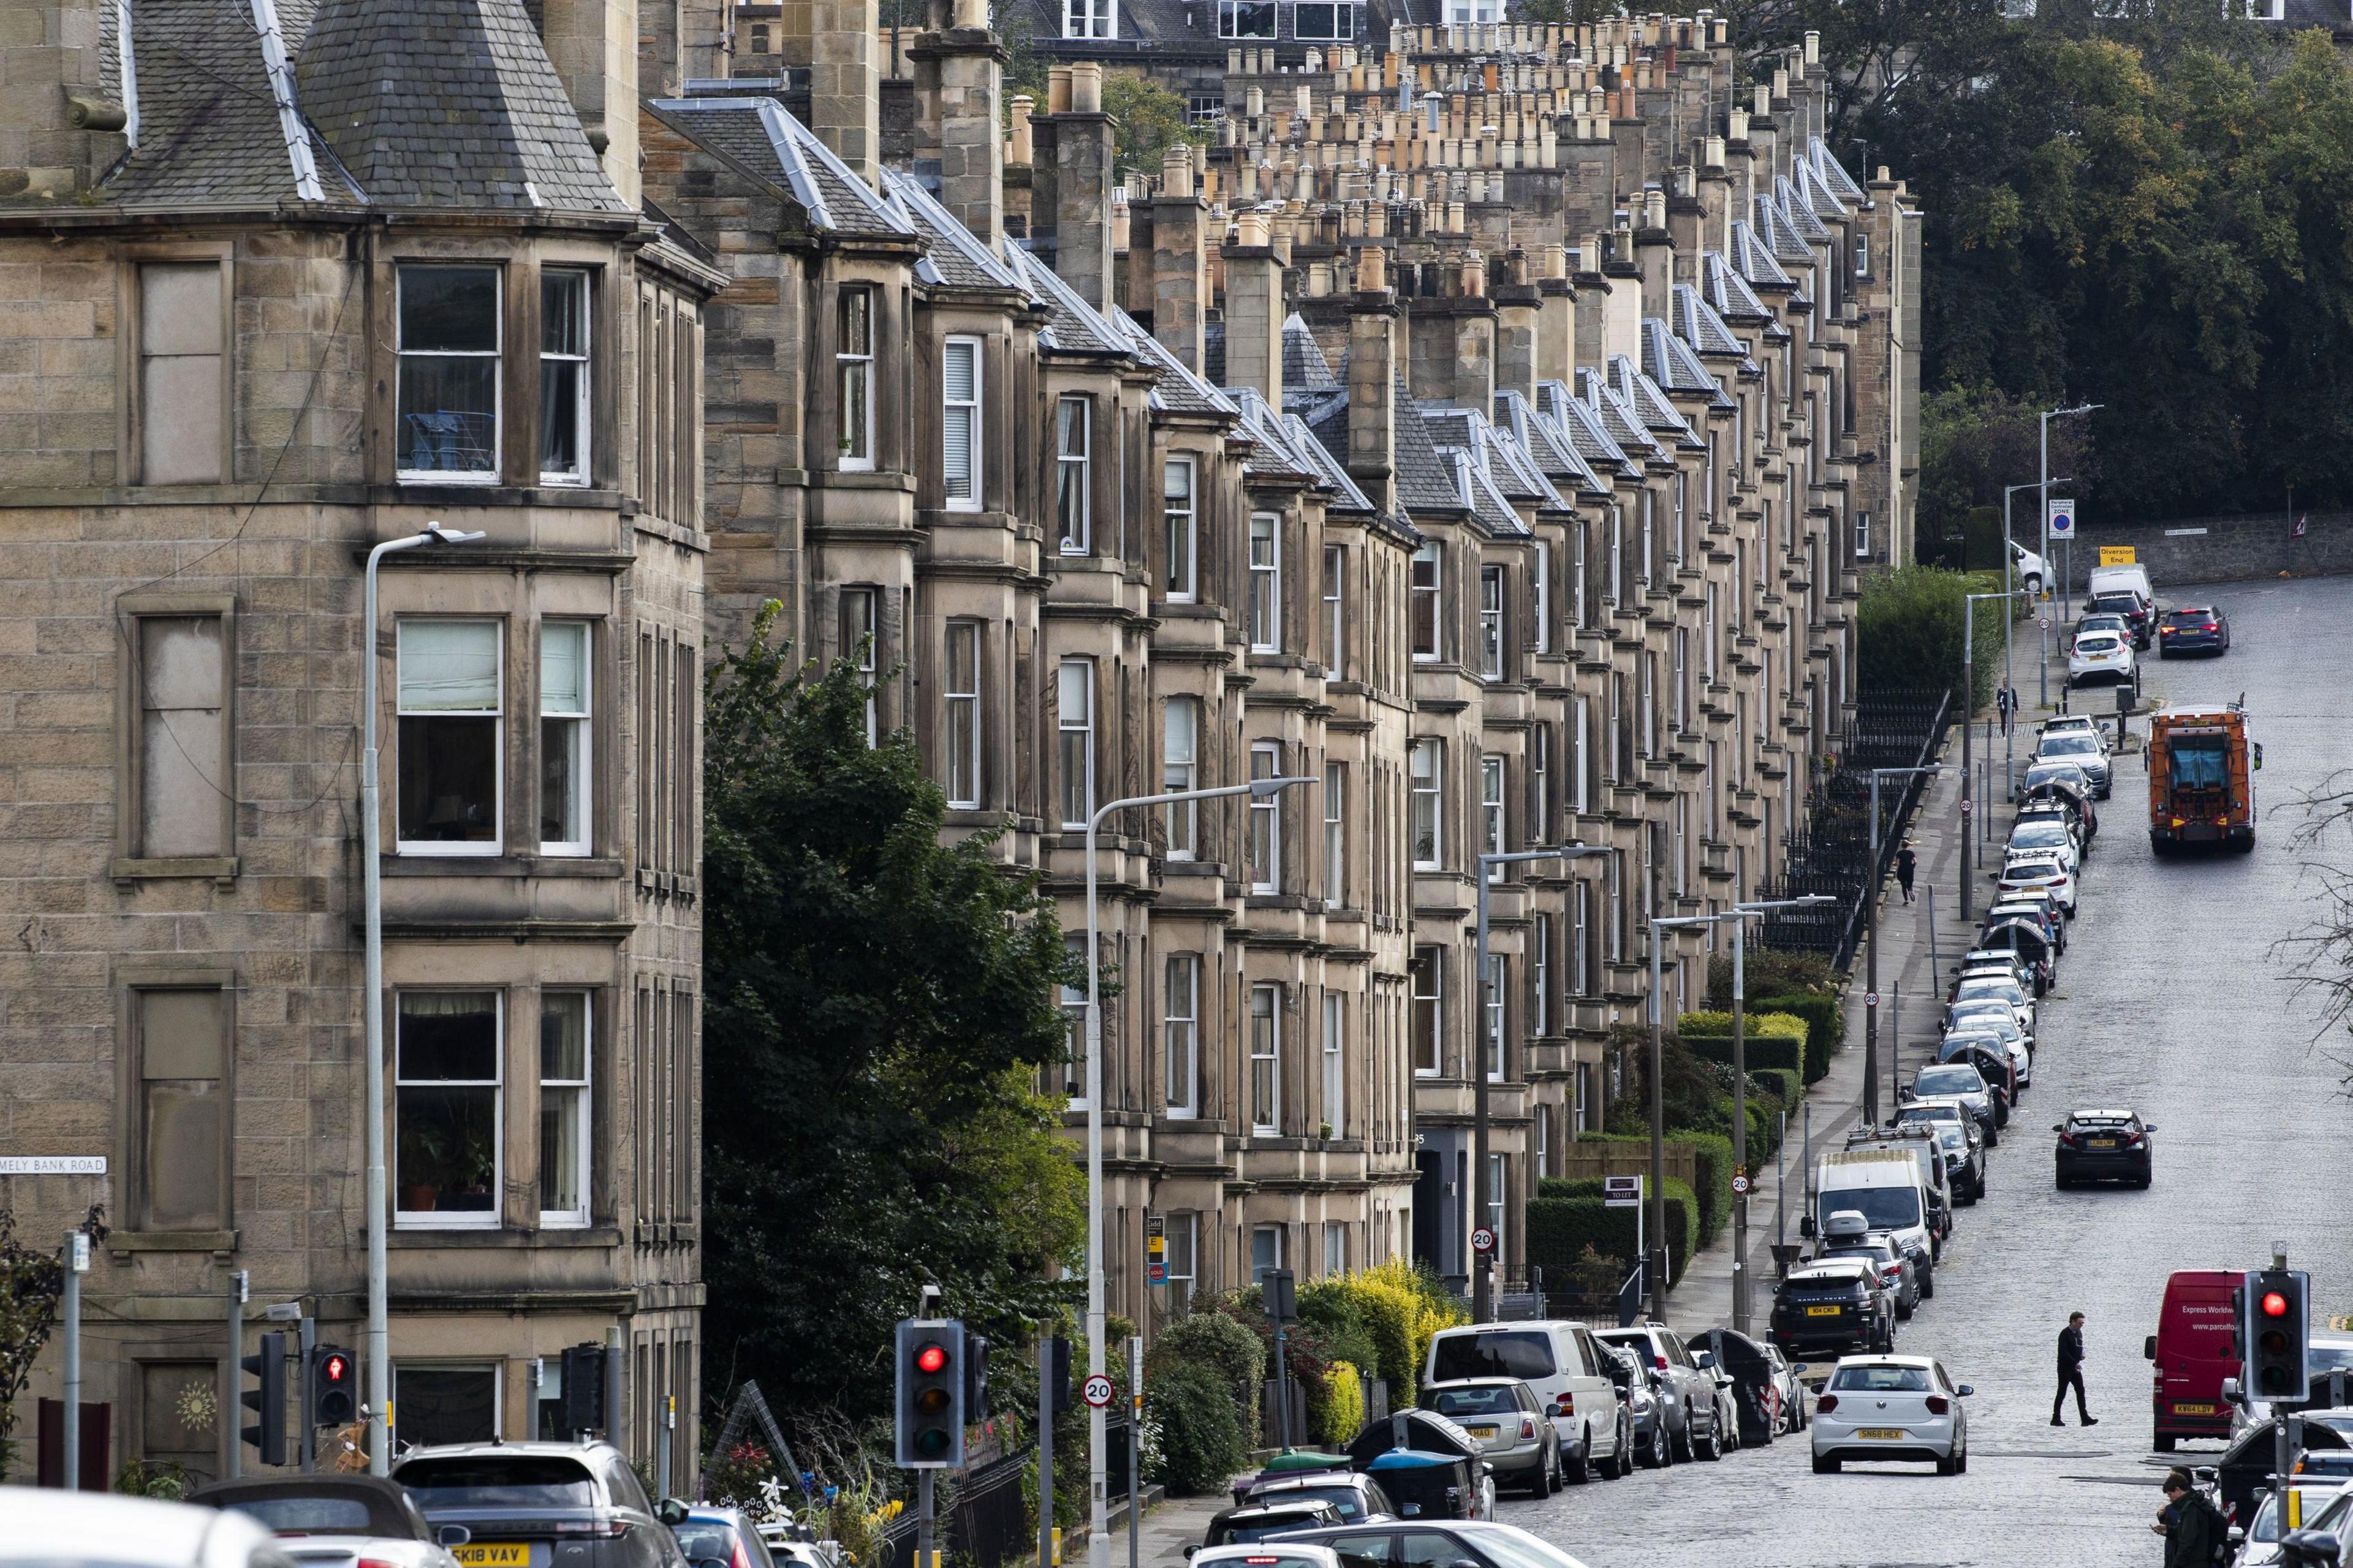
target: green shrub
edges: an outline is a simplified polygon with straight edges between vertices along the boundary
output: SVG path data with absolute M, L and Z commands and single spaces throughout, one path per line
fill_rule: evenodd
M 1256 1446 L 1261 1385 L 1267 1374 L 1267 1353 L 1261 1337 L 1235 1317 L 1219 1310 L 1198 1311 L 1163 1329 L 1147 1353 L 1147 1386 L 1152 1377 L 1181 1366 L 1194 1366 L 1209 1374 L 1226 1393 L 1234 1408 L 1234 1421 L 1246 1446 Z
M 1801 1021 L 1791 1019 L 1796 1027 L 1793 1035 L 1761 1037 L 1750 1033 L 1744 1041 L 1743 1058 L 1749 1071 L 1768 1068 L 1802 1071 L 1807 1044 L 1806 1032 Z M 1728 1034 L 1723 1037 L 1704 1036 L 1684 1037 L 1685 1047 L 1702 1059 L 1729 1065 L 1733 1057 L 1733 1042 Z
M 1354 1439 L 1365 1426 L 1366 1407 L 1361 1378 L 1356 1365 L 1345 1360 L 1335 1360 L 1327 1366 L 1324 1381 L 1324 1401 L 1314 1428 L 1317 1441 L 1327 1446 L 1341 1447 Z
M 1158 1479 L 1173 1495 L 1199 1495 L 1216 1492 L 1246 1464 L 1248 1449 L 1232 1399 L 1221 1375 L 1208 1366 L 1179 1359 L 1147 1378 L 1145 1388 L 1146 1418 L 1159 1426 L 1161 1460 Z
M 1298 1287 L 1297 1302 L 1300 1324 L 1317 1332 L 1325 1353 L 1335 1362 L 1346 1362 L 1354 1368 L 1377 1368 L 1379 1352 L 1365 1322 L 1359 1294 L 1344 1277 L 1327 1277 Z
M 1695 1189 L 1698 1205 L 1696 1236 L 1700 1246 L 1711 1243 L 1730 1215 L 1733 1159 L 1731 1139 L 1721 1133 L 1678 1130 L 1668 1134 L 1668 1142 L 1688 1145 L 1694 1150 Z
M 1753 1093 L 1769 1093 L 1778 1100 L 1779 1109 L 1788 1112 L 1794 1118 L 1804 1097 L 1804 1081 L 1801 1071 L 1793 1065 L 1788 1068 L 1759 1067 L 1752 1061 L 1748 1069 Z
M 1864 689 L 1931 690 L 1953 689 L 1963 662 L 1964 600 L 1973 584 L 1961 574 L 1930 566 L 1901 565 L 1892 572 L 1866 578 L 1854 615 L 1858 681 Z M 1996 612 L 1974 616 L 1976 691 L 1968 695 L 1969 711 L 1990 700 L 2002 642 L 2002 616 Z
M 1553 1180 L 1541 1184 L 1540 1191 L 1593 1186 L 1595 1191 L 1555 1197 L 1547 1191 L 1526 1205 L 1525 1222 L 1528 1263 L 1543 1269 L 1548 1280 L 1568 1281 L 1593 1268 L 1587 1249 L 1609 1261 L 1616 1279 L 1621 1281 L 1634 1262 L 1639 1221 L 1635 1208 L 1606 1208 L 1594 1182 Z M 1671 1259 L 1671 1283 L 1683 1273 L 1692 1254 L 1697 1203 L 1689 1185 L 1669 1177 L 1665 1199 L 1667 1237 Z
M 1819 1081 L 1829 1070 L 1831 1057 L 1843 1040 L 1843 1019 L 1841 1003 L 1835 994 L 1795 994 L 1755 999 L 1751 1005 L 1758 1013 L 1769 1012 L 1793 1015 L 1803 1020 L 1807 1028 L 1804 1076 L 1808 1085 Z
M 1752 947 L 1746 952 L 1743 967 L 1746 994 L 1753 1010 L 1758 998 L 1783 994 L 1835 993 L 1842 982 L 1827 955 L 1789 950 Z M 1730 1007 L 1732 967 L 1729 952 L 1718 952 L 1709 958 L 1708 1003 L 1713 1009 L 1726 1010 Z

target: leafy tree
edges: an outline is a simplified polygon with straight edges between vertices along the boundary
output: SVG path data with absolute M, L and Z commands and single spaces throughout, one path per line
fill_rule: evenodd
M 1857 663 L 1860 684 L 1870 689 L 1932 689 L 1957 686 L 1961 668 L 1966 594 L 1999 589 L 1998 578 L 1978 579 L 1935 567 L 1911 565 L 1866 581 L 1856 613 Z M 1971 626 L 1977 642 L 1971 668 L 1976 687 L 1971 710 L 1991 699 L 2002 643 L 2000 600 L 1979 605 Z
M 1200 129 L 1188 123 L 1187 101 L 1173 90 L 1135 74 L 1107 74 L 1103 86 L 1103 107 L 1113 120 L 1115 135 L 1115 161 L 1121 172 L 1137 172 L 1157 178 L 1167 149 L 1182 142 L 1203 144 L 1207 138 Z
M 1049 1265 L 1073 1266 L 1083 1232 L 1082 1180 L 1059 1134 L 1059 1109 L 1036 1090 L 1040 1069 L 1066 1050 L 1054 987 L 1075 977 L 1053 911 L 1034 883 L 991 862 L 984 840 L 943 847 L 944 798 L 904 732 L 866 744 L 862 678 L 845 661 L 825 673 L 796 667 L 769 641 L 777 605 L 759 616 L 748 646 L 723 657 L 707 681 L 704 872 L 706 1237 L 706 1387 L 720 1400 L 744 1377 L 756 1377 L 783 1420 L 797 1409 L 866 1421 L 888 1411 L 892 1321 L 915 1310 L 925 1282 L 942 1287 L 944 1309 L 1002 1345 L 1023 1343 L 1034 1324 L 1060 1311 L 1070 1285 L 1049 1281 Z
M 13 1436 L 19 1397 L 29 1382 L 37 1360 L 55 1326 L 64 1284 L 65 1266 L 60 1255 L 29 1247 L 16 1237 L 14 1211 L 0 1207 L 0 1481 L 8 1479 L 16 1445 Z M 108 1234 L 101 1205 L 90 1206 L 84 1226 L 97 1244 Z

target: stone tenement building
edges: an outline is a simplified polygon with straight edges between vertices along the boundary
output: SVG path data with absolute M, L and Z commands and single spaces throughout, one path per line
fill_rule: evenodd
M 522 0 L 49 0 L 9 10 L 0 143 L 0 1154 L 105 1157 L 105 1174 L 0 1175 L 0 1203 L 41 1247 L 101 1201 L 109 1229 L 85 1284 L 85 1481 L 104 1486 L 132 1459 L 221 1474 L 243 1413 L 224 1325 L 234 1270 L 249 1273 L 248 1351 L 265 1303 L 306 1302 L 325 1341 L 362 1349 L 365 1247 L 362 1009 L 383 1010 L 388 1067 L 390 1352 L 401 1441 L 554 1433 L 562 1348 L 626 1334 L 628 1396 L 616 1436 L 655 1463 L 654 1411 L 675 1394 L 681 1415 L 666 1490 L 691 1484 L 700 1307 L 697 736 L 704 647 L 701 315 L 726 275 L 640 205 L 635 134 L 638 33 L 659 5 Z M 374 658 L 380 701 L 385 990 L 364 995 L 359 822 L 363 660 Z M 488 537 L 387 555 L 375 624 L 361 625 L 364 556 L 434 521 Z M 29 1474 L 36 1413 L 26 1399 L 17 1433 Z M 55 1347 L 34 1392 L 58 1394 Z
M 1640 18 L 1585 28 L 1395 28 L 1386 48 L 1233 47 L 1224 63 L 1216 144 L 1121 176 L 1096 58 L 1054 68 L 1048 102 L 1001 105 L 1003 47 L 968 0 L 920 32 L 879 31 L 872 5 L 739 7 L 733 78 L 648 102 L 639 132 L 649 199 L 733 274 L 707 313 L 711 636 L 729 639 L 773 596 L 802 649 L 875 669 L 874 728 L 909 727 L 931 759 L 960 833 L 995 832 L 996 854 L 1044 875 L 1082 945 L 1085 821 L 1109 800 L 1276 775 L 1314 780 L 1273 800 L 1115 813 L 1100 847 L 1107 1180 L 1112 1309 L 1146 1324 L 1279 1265 L 1314 1273 L 1403 1256 L 1464 1278 L 1473 1205 L 1472 1072 L 1493 1079 L 1493 1222 L 1509 1268 L 1524 1263 L 1518 1206 L 1620 1088 L 1609 1031 L 1644 1016 L 1651 915 L 1709 913 L 1767 888 L 1852 696 L 1852 605 L 1860 571 L 1910 556 L 1916 227 L 1899 184 L 1855 181 L 1822 144 L 1823 72 L 1799 49 L 1741 91 L 1721 21 Z M 1473 972 L 1474 857 L 1574 841 L 1606 857 L 1517 868 L 1495 879 L 1489 983 Z M 1662 952 L 1671 1008 L 1697 1000 L 1709 942 L 1688 933 Z M 1170 1286 L 1145 1286 L 1145 1237 L 1166 1233 Z M 1057 1077 L 1079 1129 L 1088 1086 L 1075 1066 Z

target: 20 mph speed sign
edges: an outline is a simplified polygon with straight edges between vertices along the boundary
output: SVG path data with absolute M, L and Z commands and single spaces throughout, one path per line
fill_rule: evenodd
M 1485 1226 L 1474 1228 L 1471 1237 L 1474 1251 L 1482 1254 L 1490 1253 L 1494 1250 L 1495 1239 L 1493 1231 Z
M 1107 1407 L 1113 1401 L 1114 1394 L 1113 1384 L 1108 1376 L 1101 1374 L 1088 1376 L 1082 1386 L 1082 1396 L 1088 1406 L 1099 1408 Z

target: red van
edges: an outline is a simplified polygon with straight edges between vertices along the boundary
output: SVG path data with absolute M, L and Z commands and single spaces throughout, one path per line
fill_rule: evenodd
M 2233 1317 L 2232 1297 L 2245 1278 L 2240 1271 L 2181 1270 L 2170 1275 L 2165 1290 L 2158 1331 L 2145 1341 L 2145 1353 L 2154 1363 L 2153 1394 L 2154 1446 L 2159 1451 L 2172 1450 L 2178 1437 L 2229 1437 L 2232 1408 L 2221 1397 L 2222 1380 L 2240 1374 L 2241 1366 L 2233 1355 Z

